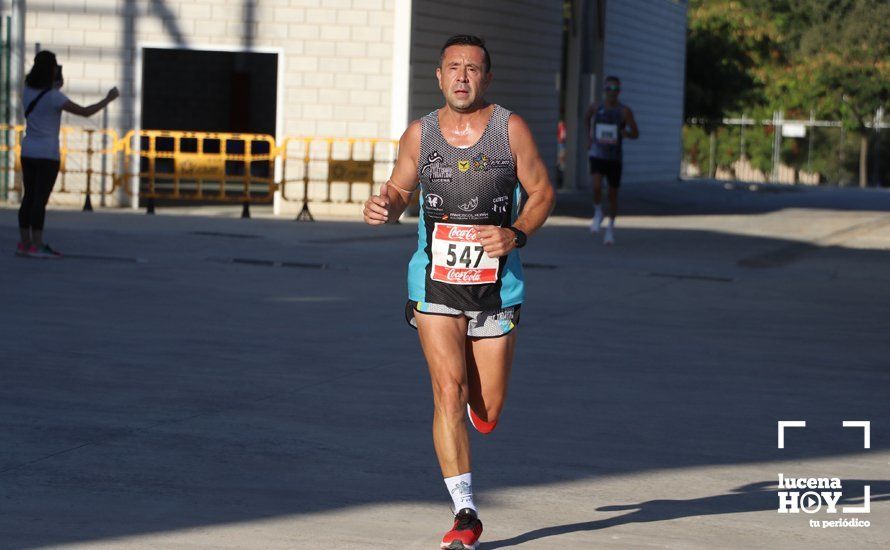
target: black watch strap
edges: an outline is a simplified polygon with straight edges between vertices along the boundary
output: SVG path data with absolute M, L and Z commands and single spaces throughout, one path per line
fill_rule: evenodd
M 525 246 L 527 242 L 527 236 L 524 232 L 513 226 L 506 227 L 510 230 L 515 234 L 514 240 L 514 244 L 516 248 L 521 248 Z

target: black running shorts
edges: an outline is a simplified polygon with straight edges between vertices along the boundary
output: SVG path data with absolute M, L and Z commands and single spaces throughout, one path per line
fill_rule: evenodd
M 618 160 L 614 160 L 602 159 L 594 157 L 589 157 L 590 171 L 592 174 L 597 173 L 604 175 L 609 186 L 615 188 L 620 187 L 620 183 L 622 170 L 622 161 Z

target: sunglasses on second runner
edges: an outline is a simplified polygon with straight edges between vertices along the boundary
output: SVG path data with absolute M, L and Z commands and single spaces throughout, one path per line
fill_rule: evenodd
M 607 85 L 603 88 L 607 91 L 620 91 L 620 86 L 616 85 Z

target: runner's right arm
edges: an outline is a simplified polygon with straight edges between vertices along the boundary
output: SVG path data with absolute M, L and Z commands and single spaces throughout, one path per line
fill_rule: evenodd
M 421 120 L 415 120 L 409 126 L 400 139 L 398 156 L 390 179 L 382 185 L 379 195 L 372 195 L 365 203 L 363 213 L 365 223 L 372 225 L 378 225 L 397 221 L 407 206 L 418 185 L 417 169 L 421 135 Z

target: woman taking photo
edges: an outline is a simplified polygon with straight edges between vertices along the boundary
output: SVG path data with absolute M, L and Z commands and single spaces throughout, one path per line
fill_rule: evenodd
M 26 131 L 21 144 L 21 160 L 24 192 L 19 213 L 20 240 L 15 254 L 22 256 L 49 258 L 59 257 L 61 255 L 42 240 L 46 207 L 60 167 L 59 135 L 62 111 L 88 117 L 102 110 L 119 95 L 117 88 L 112 88 L 104 99 L 87 107 L 81 106 L 69 100 L 60 90 L 63 84 L 62 67 L 57 63 L 55 54 L 49 51 L 41 51 L 34 57 L 34 65 L 26 77 L 22 104 L 25 110 Z

